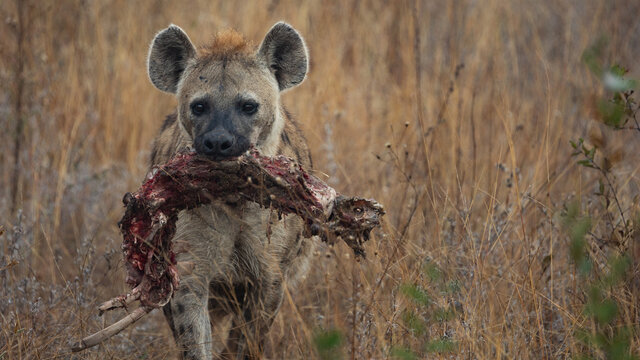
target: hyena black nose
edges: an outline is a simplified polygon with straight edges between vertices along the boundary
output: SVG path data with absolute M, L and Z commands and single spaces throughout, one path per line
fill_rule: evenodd
M 196 146 L 196 150 L 201 153 L 208 156 L 212 156 L 216 158 L 222 158 L 236 155 L 234 149 L 235 140 L 234 136 L 225 130 L 213 130 L 203 135 L 200 142 L 201 146 Z

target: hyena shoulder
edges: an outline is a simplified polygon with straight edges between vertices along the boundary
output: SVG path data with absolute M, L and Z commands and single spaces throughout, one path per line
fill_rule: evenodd
M 312 161 L 311 156 L 306 139 L 302 133 L 298 125 L 289 112 L 285 110 L 283 112 L 285 119 L 285 124 L 282 132 L 280 136 L 280 145 L 278 149 L 278 153 L 292 158 L 294 159 L 304 167 L 310 169 L 312 166 Z
M 179 149 L 188 145 L 189 143 L 188 139 L 180 128 L 176 113 L 172 113 L 166 117 L 157 135 L 152 144 L 150 159 L 150 163 L 151 167 L 155 167 L 167 162 Z

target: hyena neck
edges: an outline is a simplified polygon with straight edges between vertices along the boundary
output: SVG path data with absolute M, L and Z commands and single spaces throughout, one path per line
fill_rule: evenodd
M 150 159 L 151 161 L 151 167 L 159 166 L 169 160 L 178 150 L 189 146 L 191 142 L 189 134 L 184 129 L 178 118 L 177 114 L 174 112 L 166 118 L 152 146 Z
M 273 156 L 277 154 L 280 147 L 281 135 L 286 121 L 284 111 L 281 105 L 276 114 L 270 130 L 267 136 L 263 141 L 259 142 L 256 146 L 260 152 L 264 155 L 269 156 Z

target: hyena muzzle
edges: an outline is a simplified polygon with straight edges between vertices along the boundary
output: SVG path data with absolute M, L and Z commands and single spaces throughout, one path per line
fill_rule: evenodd
M 230 30 L 218 34 L 210 45 L 196 49 L 186 34 L 179 27 L 172 25 L 158 33 L 151 44 L 148 61 L 148 71 L 151 82 L 159 89 L 176 95 L 178 102 L 176 112 L 167 117 L 154 143 L 151 156 L 151 166 L 161 164 L 182 148 L 189 146 L 217 161 L 240 155 L 252 146 L 266 155 L 283 154 L 294 158 L 305 167 L 311 168 L 310 155 L 305 141 L 295 124 L 280 103 L 280 93 L 301 83 L 306 76 L 308 65 L 306 45 L 298 32 L 286 23 L 277 23 L 269 31 L 256 50 L 239 34 Z M 285 286 L 291 286 L 307 272 L 309 256 L 313 251 L 314 241 L 302 237 L 302 220 L 292 216 L 282 218 L 252 203 L 227 201 L 218 202 L 180 213 L 174 240 L 175 247 L 182 250 L 177 257 L 178 262 L 193 265 L 188 273 L 181 273 L 181 285 L 168 305 L 162 309 L 185 359 L 209 359 L 215 356 L 240 359 L 260 357 L 263 340 L 282 302 Z M 212 337 L 212 327 L 225 335 Z

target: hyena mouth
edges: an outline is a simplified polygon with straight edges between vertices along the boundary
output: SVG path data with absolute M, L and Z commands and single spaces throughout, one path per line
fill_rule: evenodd
M 232 134 L 226 131 L 216 130 L 218 131 L 211 131 L 197 137 L 194 142 L 194 146 L 197 153 L 204 155 L 213 160 L 217 161 L 230 159 L 241 155 L 250 148 L 250 143 L 246 137 L 239 135 Z

